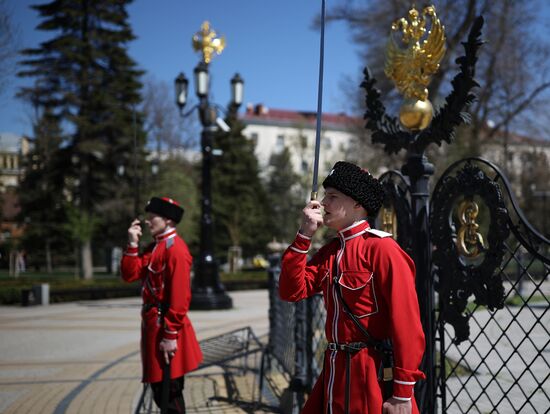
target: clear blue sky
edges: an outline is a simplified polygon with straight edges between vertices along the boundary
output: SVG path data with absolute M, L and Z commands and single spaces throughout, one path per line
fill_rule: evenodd
M 320 32 L 311 28 L 313 19 L 321 9 L 321 0 L 210 0 L 206 1 L 186 0 L 136 0 L 129 8 L 130 22 L 137 39 L 129 45 L 129 54 L 148 75 L 172 85 L 175 77 L 182 70 L 191 81 L 193 69 L 200 58 L 191 48 L 191 38 L 204 20 L 210 21 L 212 28 L 226 37 L 226 50 L 214 59 L 211 67 L 213 100 L 224 106 L 229 100 L 229 80 L 238 71 L 245 81 L 245 103 L 262 103 L 272 108 L 316 111 L 317 105 L 317 92 Z M 346 76 L 358 78 L 361 68 L 357 54 L 358 47 L 351 43 L 349 32 L 342 23 L 327 25 L 325 33 L 325 55 L 323 105 L 324 112 L 339 112 L 345 109 L 344 97 L 340 90 L 341 82 Z M 12 96 L 23 82 L 14 78 L 9 89 L 0 98 L 0 132 L 31 134 L 28 114 L 29 110 Z M 47 3 L 40 0 L 8 0 L 13 16 L 13 23 L 19 27 L 21 47 L 37 47 L 41 41 L 50 38 L 51 34 L 35 30 L 39 20 L 35 11 L 29 9 L 29 5 Z

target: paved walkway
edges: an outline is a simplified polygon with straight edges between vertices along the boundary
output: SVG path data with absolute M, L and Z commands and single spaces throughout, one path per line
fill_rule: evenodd
M 141 369 L 139 350 L 140 320 L 139 316 L 141 299 L 136 298 L 68 303 L 34 307 L 0 307 L 0 413 L 42 414 L 104 414 L 133 413 L 142 389 L 140 382 Z M 200 340 L 235 329 L 250 326 L 258 337 L 268 333 L 268 290 L 254 291 L 230 292 L 235 309 L 220 311 L 191 311 L 190 317 Z M 186 381 L 186 398 L 189 413 L 244 413 L 245 411 L 223 402 L 223 398 L 226 394 L 224 377 L 216 367 L 192 373 Z M 208 400 L 216 394 L 220 400 Z

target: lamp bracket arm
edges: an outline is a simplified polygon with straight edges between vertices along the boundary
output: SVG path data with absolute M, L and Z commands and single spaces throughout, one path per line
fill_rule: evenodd
M 182 118 L 186 118 L 191 115 L 194 110 L 198 108 L 199 108 L 199 104 L 196 104 L 187 111 L 183 111 L 183 109 L 180 110 L 180 115 Z

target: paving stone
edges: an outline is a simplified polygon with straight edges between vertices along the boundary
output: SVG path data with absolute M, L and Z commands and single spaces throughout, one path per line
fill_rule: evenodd
M 43 307 L 0 307 L 0 414 L 133 414 L 142 390 L 140 353 L 139 355 L 140 298 L 119 299 L 55 304 Z M 257 336 L 264 336 L 268 330 L 268 293 L 264 290 L 240 292 L 231 292 L 235 309 L 220 311 L 190 311 L 190 318 L 200 340 L 250 325 Z M 188 413 L 251 413 L 222 400 L 228 397 L 227 383 L 222 371 L 218 366 L 191 373 L 186 377 L 185 395 Z M 253 379 L 244 377 L 234 380 L 243 399 L 251 399 L 254 395 L 247 388 L 255 385 Z

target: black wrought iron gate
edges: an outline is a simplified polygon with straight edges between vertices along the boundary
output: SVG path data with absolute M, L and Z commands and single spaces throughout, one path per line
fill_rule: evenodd
M 431 239 L 433 244 L 432 271 L 437 298 L 435 335 L 437 390 L 435 408 L 442 413 L 549 413 L 550 407 L 550 241 L 536 231 L 527 221 L 517 203 L 507 179 L 493 163 L 477 158 L 471 158 L 454 163 L 447 169 L 434 188 L 430 214 Z
M 550 413 L 550 241 L 536 231 L 527 221 L 517 203 L 506 177 L 490 162 L 477 158 L 469 158 L 450 165 L 436 184 L 431 198 L 429 222 L 431 243 L 423 247 L 433 253 L 428 268 L 430 281 L 436 292 L 426 292 L 417 286 L 419 297 L 435 295 L 433 314 L 433 326 L 423 326 L 432 333 L 422 368 L 429 377 L 418 384 L 416 393 L 421 413 Z M 274 267 L 271 274 L 270 337 L 269 354 L 286 376 L 290 398 L 280 397 L 281 412 L 298 413 L 322 366 L 321 356 L 325 345 L 323 330 L 325 311 L 320 297 L 314 297 L 297 304 L 284 303 L 278 298 L 277 285 L 279 269 Z M 396 171 L 390 171 L 379 177 L 386 189 L 387 197 L 375 223 L 376 227 L 394 234 L 399 244 L 413 256 L 415 249 L 413 213 L 411 205 L 412 194 L 408 178 Z
M 401 172 L 391 171 L 380 176 L 388 194 L 374 226 L 396 235 L 397 241 L 413 258 L 417 266 L 417 288 L 422 321 L 426 337 L 426 349 L 421 368 L 428 376 L 416 388 L 416 399 L 423 414 L 452 413 L 550 413 L 550 241 L 537 232 L 524 218 L 506 178 L 494 164 L 478 158 L 465 159 L 450 166 L 437 182 L 430 200 L 429 180 L 435 170 L 424 154 L 430 144 L 452 143 L 455 128 L 468 120 L 467 108 L 475 99 L 474 87 L 479 86 L 474 77 L 484 19 L 479 15 L 474 22 L 464 46 L 465 54 L 456 60 L 460 70 L 452 81 L 452 91 L 434 117 L 429 128 L 421 131 L 404 131 L 395 118 L 387 115 L 375 80 L 367 68 L 362 86 L 366 93 L 366 128 L 371 131 L 373 143 L 381 143 L 388 154 L 407 150 L 407 160 Z M 287 345 L 274 340 L 279 337 L 288 338 L 288 332 L 293 332 L 295 343 L 292 349 L 294 364 L 287 372 L 292 379 L 290 388 L 295 396 L 291 411 L 295 413 L 320 370 L 319 351 L 322 347 L 322 323 L 325 313 L 317 297 L 293 308 L 295 318 L 276 318 L 285 312 L 271 312 L 270 355 L 285 361 Z M 279 299 L 274 294 L 271 309 L 277 309 Z M 291 323 L 291 330 L 279 328 Z

